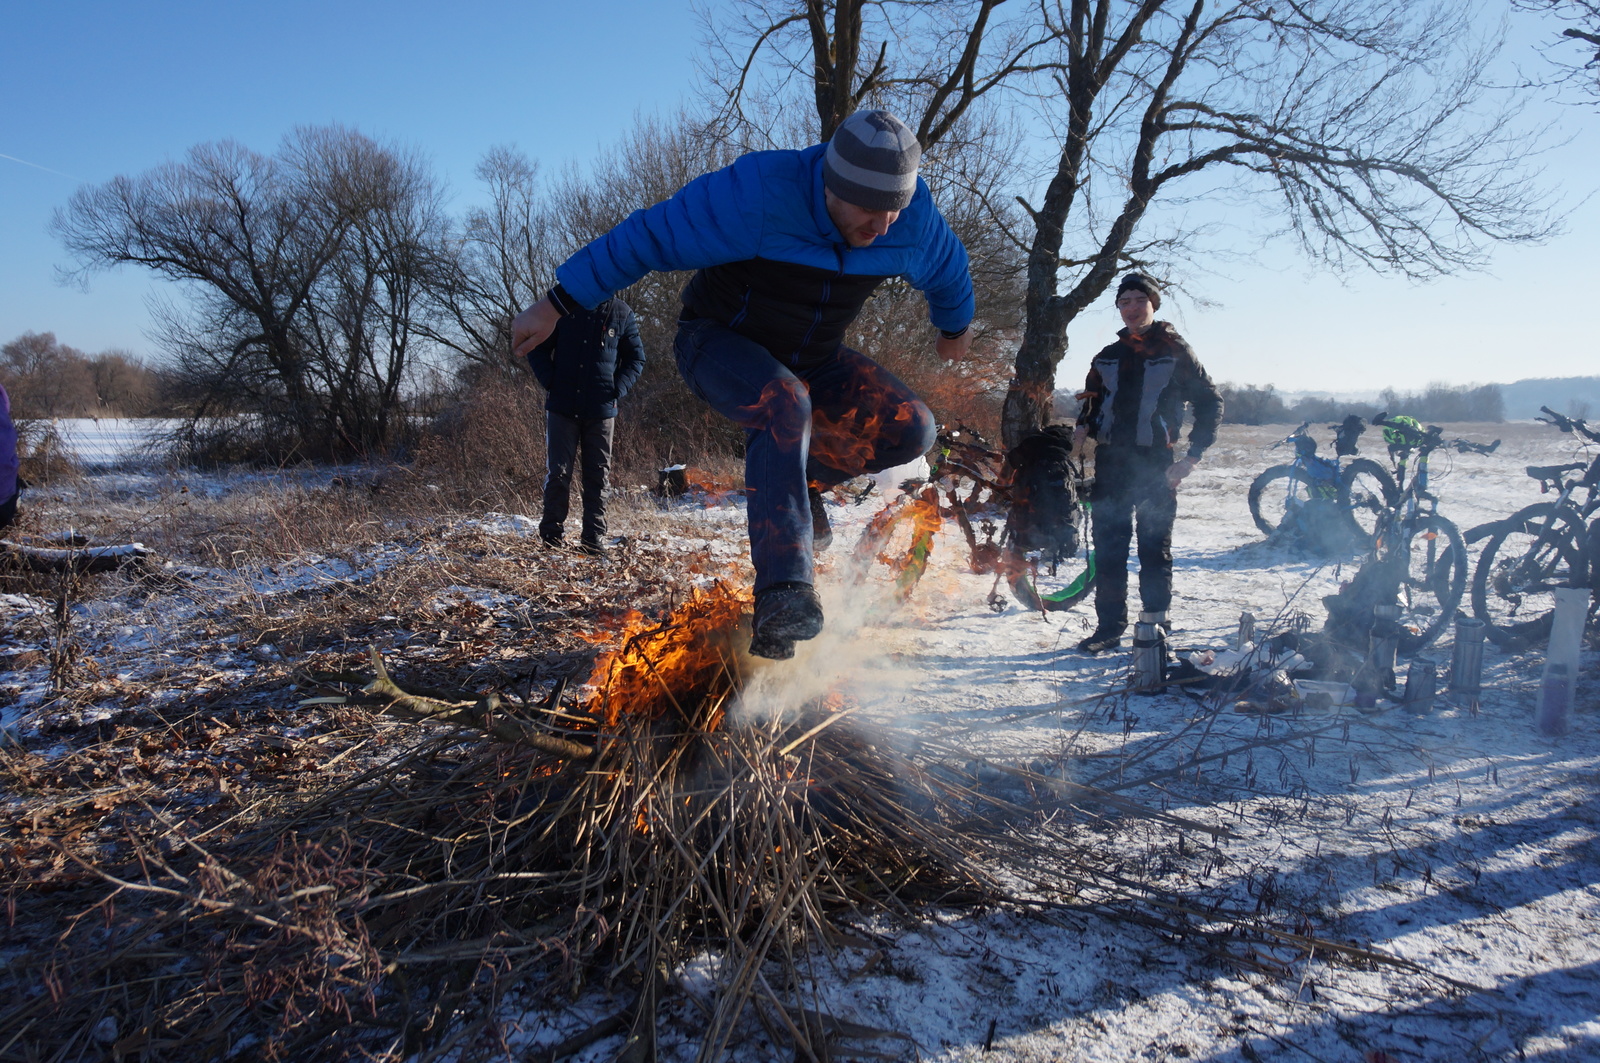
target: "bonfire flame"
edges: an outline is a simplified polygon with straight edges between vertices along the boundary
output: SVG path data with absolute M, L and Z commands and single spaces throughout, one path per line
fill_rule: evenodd
M 589 704 L 590 712 L 603 718 L 607 727 L 614 727 L 624 718 L 657 719 L 670 709 L 710 730 L 720 722 L 723 703 L 737 685 L 737 647 L 748 634 L 745 616 L 751 600 L 718 582 L 710 590 L 694 589 L 689 598 L 660 623 L 634 610 L 626 615 L 619 646 L 598 656 L 588 683 L 594 692 Z

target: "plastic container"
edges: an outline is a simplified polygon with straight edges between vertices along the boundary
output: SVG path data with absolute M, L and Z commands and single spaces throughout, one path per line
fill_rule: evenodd
M 1588 588 L 1559 588 L 1554 591 L 1555 607 L 1547 653 L 1547 662 L 1565 664 L 1569 676 L 1576 677 L 1580 669 L 1581 641 L 1591 594 Z
M 1559 737 L 1569 732 L 1574 690 L 1574 677 L 1563 661 L 1548 662 L 1541 685 L 1535 715 L 1535 726 L 1538 733 L 1546 737 Z
M 1239 652 L 1243 652 L 1254 643 L 1256 622 L 1254 614 L 1248 611 L 1243 611 L 1239 617 L 1234 649 Z
M 1329 681 L 1297 679 L 1293 683 L 1305 710 L 1309 712 L 1332 712 L 1337 713 L 1354 706 L 1356 698 L 1356 690 L 1347 683 Z

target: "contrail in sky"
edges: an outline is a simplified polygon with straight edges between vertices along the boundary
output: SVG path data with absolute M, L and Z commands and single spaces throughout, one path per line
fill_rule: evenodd
M 72 175 L 66 174 L 4 153 L 0 153 L 0 159 L 4 159 L 37 169 L 78 182 L 82 183 L 82 179 L 76 177 Z

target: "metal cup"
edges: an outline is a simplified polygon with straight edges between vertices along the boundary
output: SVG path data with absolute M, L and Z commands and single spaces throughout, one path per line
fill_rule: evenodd
M 1483 621 L 1461 615 L 1456 621 L 1454 646 L 1448 687 L 1452 690 L 1474 696 L 1480 694 L 1483 653 L 1487 626 Z
M 1155 623 L 1140 622 L 1135 624 L 1132 653 L 1133 673 L 1133 689 L 1140 693 L 1157 693 L 1164 689 L 1164 661 L 1165 651 L 1159 627 Z
M 1400 629 L 1398 620 L 1400 613 L 1399 607 L 1394 605 L 1373 606 L 1374 618 L 1370 632 L 1366 668 L 1375 684 L 1383 690 L 1391 690 L 1397 685 L 1394 672 Z
M 1410 664 L 1407 674 L 1403 700 L 1412 712 L 1420 714 L 1428 713 L 1432 710 L 1437 689 L 1437 670 L 1434 662 L 1413 660 Z

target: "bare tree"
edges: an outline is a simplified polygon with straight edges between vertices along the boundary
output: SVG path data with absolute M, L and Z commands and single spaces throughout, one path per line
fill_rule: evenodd
M 1027 20 L 997 18 L 997 12 L 1007 0 L 738 0 L 726 10 L 702 10 L 708 58 L 704 73 L 724 118 L 762 134 L 772 128 L 775 114 L 794 99 L 797 84 L 808 88 L 818 123 L 810 133 L 818 140 L 830 139 L 839 123 L 864 105 L 892 103 L 914 129 L 926 151 L 950 135 L 978 102 L 1016 75 L 1044 70 L 1043 50 L 1051 43 L 1052 28 Z
M 1561 22 L 1570 23 L 1560 35 L 1567 40 L 1550 50 L 1549 60 L 1558 70 L 1557 83 L 1575 85 L 1580 92 L 1596 103 L 1600 103 L 1600 3 L 1595 0 L 1513 0 L 1514 7 L 1551 16 Z
M 1531 144 L 1513 125 L 1515 106 L 1496 105 L 1481 78 L 1488 54 L 1472 47 L 1463 9 L 1404 0 L 1221 3 L 1210 13 L 1204 0 L 1146 0 L 1114 6 L 1109 0 L 1075 0 L 1046 11 L 1062 32 L 1063 64 L 1050 77 L 1057 94 L 1041 99 L 1060 122 L 1058 160 L 1037 207 L 1027 207 L 1036 227 L 1029 255 L 1028 322 L 1004 419 L 1008 439 L 1043 422 L 1069 323 L 1106 290 L 1121 269 L 1131 265 L 1161 274 L 1172 259 L 1194 249 L 1193 234 L 1171 229 L 1152 238 L 1140 233 L 1152 204 L 1185 188 L 1244 199 L 1258 212 L 1277 219 L 1311 259 L 1339 268 L 1357 265 L 1422 278 L 1480 265 L 1490 240 L 1529 241 L 1548 236 L 1550 225 L 1524 163 Z M 1069 234 L 1067 222 L 1076 213 L 1088 222 Z
M 246 412 L 261 418 L 264 438 L 277 453 L 319 457 L 364 453 L 384 444 L 414 350 L 410 314 L 426 272 L 440 260 L 437 190 L 419 161 L 345 128 L 298 129 L 271 158 L 230 142 L 197 146 L 184 161 L 79 190 L 53 220 L 53 229 L 79 260 L 79 275 L 120 265 L 141 266 L 178 283 L 188 298 L 186 308 L 166 307 L 160 332 L 191 392 L 193 416 Z
M 940 143 L 981 100 L 1031 101 L 1033 130 L 1048 130 L 1042 168 L 1011 181 L 1028 222 L 1015 228 L 999 210 L 991 223 L 1026 251 L 1025 325 L 1004 410 L 1003 435 L 1009 444 L 1046 420 L 1070 321 L 1104 293 L 1122 269 L 1135 266 L 1170 280 L 1177 262 L 1205 253 L 1201 227 L 1181 224 L 1181 211 L 1151 211 L 1163 204 L 1205 213 L 1194 204 L 1243 205 L 1318 262 L 1426 277 L 1482 264 L 1490 240 L 1539 240 L 1551 230 L 1525 162 L 1532 146 L 1515 126 L 1515 105 L 1494 98 L 1482 77 L 1489 53 L 1473 47 L 1469 13 L 1457 5 L 1396 0 L 1051 0 L 1011 8 L 1002 25 L 997 2 L 865 4 L 856 0 L 748 0 L 742 27 L 717 27 L 733 40 L 713 81 L 737 115 L 762 62 L 777 85 L 808 76 L 814 84 L 821 134 L 840 107 L 901 96 L 934 154 L 957 155 L 971 143 Z M 787 40 L 802 27 L 811 40 L 809 65 Z M 975 189 L 993 204 L 994 189 Z
M 488 205 L 469 209 L 452 239 L 451 271 L 441 277 L 432 294 L 436 311 L 429 326 L 435 337 L 472 365 L 502 371 L 509 366 L 510 321 L 522 308 L 537 300 L 553 281 L 556 250 L 552 243 L 552 226 L 537 164 L 510 146 L 491 147 L 474 171 L 488 192 Z
M 27 332 L 0 348 L 0 381 L 7 389 L 15 416 L 27 419 L 80 416 L 99 412 L 90 359 L 80 350 L 58 342 L 54 334 Z

